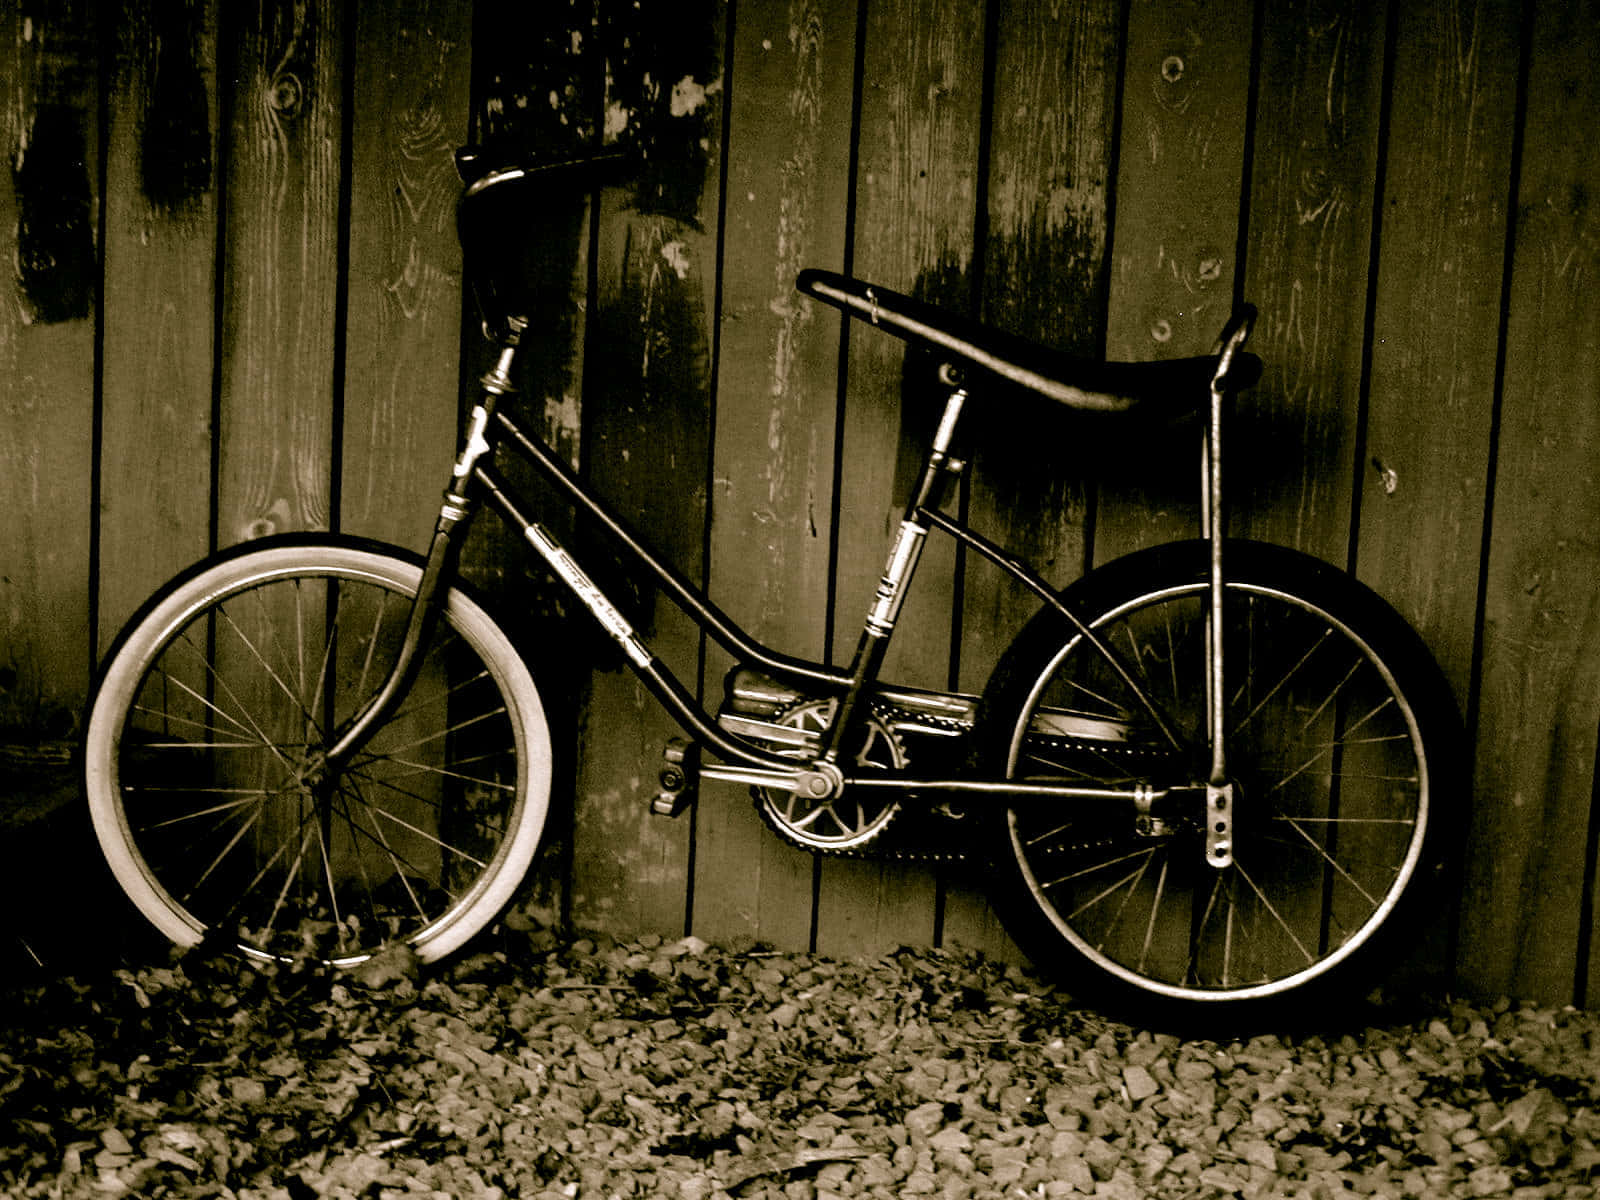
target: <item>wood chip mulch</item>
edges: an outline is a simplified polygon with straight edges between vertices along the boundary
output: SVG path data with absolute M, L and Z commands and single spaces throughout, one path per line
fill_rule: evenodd
M 956 954 L 911 949 L 864 963 L 649 939 L 623 944 L 502 930 L 493 950 L 425 969 L 398 953 L 346 975 L 293 967 L 260 970 L 204 953 L 74 978 L 0 985 L 0 1190 L 4 1197 L 522 1197 L 664 1197 L 698 1200 L 726 1197 L 1249 1197 L 1591 1197 L 1600 1156 L 1600 1017 L 1571 1010 L 1442 1002 L 1353 1032 L 1187 1041 L 1109 1021 L 1015 969 Z

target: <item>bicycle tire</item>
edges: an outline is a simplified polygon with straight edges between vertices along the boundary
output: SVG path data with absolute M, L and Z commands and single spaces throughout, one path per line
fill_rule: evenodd
M 490 922 L 509 900 L 536 852 L 547 814 L 552 768 L 551 740 L 538 688 L 508 636 L 473 597 L 452 587 L 412 691 L 338 776 L 319 780 L 314 755 L 379 688 L 399 643 L 422 572 L 419 559 L 395 547 L 332 535 L 262 539 L 203 562 L 161 589 L 125 627 L 102 669 L 85 724 L 84 777 L 94 831 L 117 882 L 142 914 L 175 944 L 193 946 L 210 937 L 257 959 L 313 958 L 349 967 L 400 941 L 426 962 L 448 955 Z
M 992 896 L 1004 923 L 1033 961 L 1076 993 L 1160 1024 L 1217 1028 L 1309 1019 L 1370 981 L 1414 918 L 1447 855 L 1447 827 L 1462 824 L 1462 789 L 1460 717 L 1448 685 L 1418 635 L 1383 599 L 1352 577 L 1298 551 L 1244 540 L 1226 544 L 1224 615 L 1229 778 L 1236 783 L 1230 866 L 1210 863 L 1202 823 L 1209 762 L 1204 683 L 1209 550 L 1202 540 L 1138 551 L 1090 573 L 1063 591 L 1062 600 L 1116 653 L 1163 714 L 1172 739 L 1088 639 L 1050 606 L 1035 616 L 1004 654 L 986 690 L 979 752 L 990 770 L 1007 777 L 1048 776 L 1124 784 L 1142 780 L 1186 783 L 1186 804 L 1137 815 L 1130 806 L 1021 804 L 998 811 L 991 823 Z

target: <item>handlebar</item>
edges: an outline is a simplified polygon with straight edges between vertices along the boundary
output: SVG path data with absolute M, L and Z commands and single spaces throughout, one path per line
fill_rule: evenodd
M 466 186 L 460 201 L 460 205 L 505 183 L 536 180 L 548 182 L 566 175 L 584 189 L 610 182 L 619 182 L 631 174 L 637 156 L 632 152 L 614 147 L 556 158 L 513 161 L 485 167 L 485 150 L 476 146 L 463 146 L 455 152 L 456 169 Z

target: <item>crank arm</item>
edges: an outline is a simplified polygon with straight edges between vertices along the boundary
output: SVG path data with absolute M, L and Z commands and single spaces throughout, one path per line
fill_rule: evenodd
M 787 771 L 732 764 L 703 764 L 700 773 L 702 779 L 739 783 L 762 787 L 771 787 L 780 790 L 794 791 L 800 787 L 801 777 L 810 773 L 798 767 Z

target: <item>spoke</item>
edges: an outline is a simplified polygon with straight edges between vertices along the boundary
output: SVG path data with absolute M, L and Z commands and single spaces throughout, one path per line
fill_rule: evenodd
M 1272 904 L 1260 887 L 1253 881 L 1236 859 L 1233 865 L 1239 876 L 1250 888 L 1265 909 L 1277 922 L 1310 964 L 1316 961 L 1315 956 L 1307 950 L 1292 928 Z
M 423 804 L 442 815 L 446 808 L 440 799 L 396 786 L 387 779 L 374 777 L 359 771 L 349 771 L 348 775 L 358 777 L 366 781 L 369 785 L 386 788 L 395 793 Z M 471 813 L 474 824 L 504 836 L 505 826 L 487 820 L 479 813 Z
M 1171 856 L 1163 860 L 1156 883 L 1155 895 L 1152 901 L 1142 947 L 1136 970 L 1143 975 L 1153 941 L 1156 924 L 1164 891 Z
M 434 835 L 389 811 L 374 805 L 368 805 L 373 814 L 382 816 L 453 854 L 459 855 L 481 869 L 487 869 L 488 864 L 459 848 L 448 844 Z
M 1154 857 L 1153 847 L 1152 852 L 1138 868 L 1119 904 L 1109 924 L 1105 927 L 1095 948 L 1097 952 L 1101 952 L 1107 940 L 1121 923 L 1124 914 L 1147 870 Z
M 278 672 L 267 661 L 252 639 L 248 637 L 233 619 L 224 606 L 218 605 L 216 609 L 217 614 L 232 628 L 237 636 L 266 672 L 268 676 L 285 694 L 311 728 L 320 730 L 319 724 L 305 706 L 304 700 L 291 689 Z
M 192 727 L 206 733 L 222 736 L 237 736 L 230 731 L 226 731 L 202 721 L 154 709 L 144 705 L 134 705 L 132 711 L 146 714 L 156 718 L 164 725 L 178 724 Z M 193 744 L 211 748 L 227 746 L 231 748 L 239 743 L 207 742 Z M 264 745 L 264 743 L 251 741 L 250 745 Z M 163 668 L 162 674 L 172 678 Z M 240 725 L 245 732 L 251 732 Z
M 1230 733 L 1236 734 L 1256 716 L 1274 696 L 1278 694 L 1332 636 L 1335 632 L 1330 628 L 1325 628 L 1320 637 L 1305 653 L 1256 704 L 1247 714 L 1234 725 Z M 1248 683 L 1248 678 L 1233 699 L 1236 704 Z
M 1035 751 L 1029 751 L 1027 756 L 1042 767 L 1050 768 L 1057 772 L 1084 780 L 1105 784 L 1130 781 L 1135 776 L 1126 770 L 1095 772 L 1047 757 Z M 1014 776 L 1018 781 L 1037 781 L 1050 778 L 1049 773 L 1036 770 Z M 1114 767 L 1114 761 L 1103 752 L 1085 750 L 1085 754 L 1094 754 L 1101 759 L 1107 768 Z
M 1290 819 L 1291 826 L 1311 847 L 1371 905 L 1376 908 L 1379 902 L 1367 892 L 1365 888 L 1320 844 L 1295 820 Z
M 293 767 L 279 748 L 255 720 L 251 713 L 208 658 L 193 644 L 186 630 L 180 639 L 199 659 L 208 673 L 225 693 L 230 701 L 236 704 L 250 725 L 245 732 L 254 734 L 287 767 L 293 771 Z M 170 674 L 168 678 L 198 699 L 204 699 Z M 222 711 L 208 701 L 202 701 L 223 716 Z
M 283 879 L 283 886 L 278 891 L 278 898 L 272 902 L 272 912 L 267 915 L 267 933 L 272 932 L 272 927 L 278 923 L 278 914 L 283 911 L 283 902 L 288 896 L 290 887 L 300 873 L 300 869 L 306 860 L 306 847 L 310 844 L 312 831 L 308 828 L 300 839 L 300 849 L 295 852 L 294 865 Z M 303 815 L 300 819 L 301 826 L 308 823 Z
M 1331 755 L 1343 745 L 1342 739 L 1322 744 L 1322 748 L 1288 775 L 1272 786 L 1266 794 L 1270 794 L 1279 790 L 1304 773 L 1323 759 Z M 1392 696 L 1387 697 L 1350 727 L 1353 731 L 1369 722 L 1380 712 L 1395 702 Z
M 1353 663 L 1349 671 L 1333 688 L 1322 702 L 1310 715 L 1300 727 L 1300 733 L 1306 732 L 1322 715 L 1359 670 L 1363 664 L 1363 659 L 1357 658 Z
M 491 711 L 465 720 L 415 741 L 374 753 L 373 757 L 393 758 L 398 754 L 421 746 L 458 732 L 473 725 L 506 713 L 507 709 L 503 706 Z
M 381 848 L 389 859 L 396 876 L 401 882 L 419 916 L 426 922 L 428 915 L 412 886 L 408 870 L 420 877 L 426 877 L 426 872 L 409 859 L 394 850 L 380 826 L 372 820 L 372 833 L 360 828 L 361 835 Z M 350 798 L 362 805 L 369 815 L 380 810 L 358 791 L 347 793 Z
M 344 610 L 336 605 L 332 622 L 328 628 L 321 662 L 318 669 L 315 689 L 310 701 L 310 709 L 314 714 L 323 711 L 324 696 L 331 674 L 332 654 L 337 643 Z M 329 581 L 330 585 L 337 586 L 336 581 Z
M 1135 885 L 1142 876 L 1154 851 L 1153 847 L 1141 852 L 1146 861 L 1132 871 L 1080 905 L 1067 916 L 1067 920 L 1072 920 L 1110 895 L 1126 886 Z M 1138 853 L 1129 857 L 1138 857 Z
M 336 887 L 328 851 L 327 840 L 322 828 L 322 823 L 319 819 L 312 826 L 316 833 L 320 859 L 323 869 L 323 873 L 327 886 L 330 908 L 340 947 L 344 947 L 346 939 L 336 892 Z
M 248 726 L 222 709 L 175 676 L 162 665 L 155 668 L 170 682 L 243 732 L 256 735 L 263 745 L 270 745 L 270 741 L 254 723 Z M 187 641 L 187 632 L 182 640 Z M 245 720 L 249 720 L 248 712 Z
M 388 719 L 391 724 L 397 723 L 405 718 L 447 702 L 451 698 L 464 689 L 490 676 L 489 671 L 485 669 L 471 678 L 452 685 L 444 691 L 428 699 L 411 704 L 403 708 Z
M 182 898 L 183 903 L 188 904 L 193 895 L 204 883 L 244 836 L 258 821 L 264 810 L 264 804 L 258 803 L 255 811 L 240 826 L 218 854 L 200 875 L 191 884 L 188 890 Z
M 257 749 L 265 748 L 264 743 L 253 741 L 241 742 L 179 741 L 165 741 L 161 742 L 140 742 L 137 747 L 138 751 L 159 750 L 208 750 Z
M 367 693 L 367 683 L 381 629 L 391 595 L 386 589 L 382 594 L 378 611 L 375 615 L 372 629 L 367 640 L 366 650 L 357 686 L 356 697 L 365 697 Z
M 296 637 L 296 662 L 298 689 L 296 695 L 303 698 L 306 694 L 305 677 L 305 625 L 303 609 L 303 580 L 297 576 L 293 581 L 296 613 L 295 629 Z
M 229 920 L 272 869 L 287 850 L 289 843 L 285 841 L 279 844 L 278 848 L 262 866 L 241 892 L 239 897 L 222 915 L 218 922 Z
M 380 911 L 376 895 L 361 852 L 361 834 L 350 812 L 349 795 L 341 780 L 338 790 L 338 811 L 348 830 L 357 869 L 360 876 L 362 888 L 366 895 L 368 911 L 377 919 Z
M 1069 821 L 1031 838 L 1024 839 L 1023 843 L 1024 847 L 1032 847 L 1058 835 L 1069 831 L 1073 828 L 1073 824 Z
M 215 814 L 234 811 L 260 801 L 273 793 L 262 790 L 246 793 L 245 798 L 215 805 L 151 823 L 141 823 L 138 827 L 138 832 L 148 832 L 166 828 Z
M 1189 955 L 1184 974 L 1185 981 L 1193 985 L 1199 983 L 1198 964 L 1200 945 L 1204 931 L 1208 925 L 1219 894 L 1221 890 L 1222 876 L 1220 871 L 1215 871 L 1206 906 L 1198 922 L 1191 925 Z M 1225 965 L 1227 952 L 1225 948 Z
M 1052 888 L 1079 878 L 1122 864 L 1140 856 L 1154 853 L 1154 847 L 1143 847 L 1123 855 L 1092 864 L 1070 873 L 1041 884 L 1042 888 Z
M 397 779 L 411 778 L 422 773 L 456 779 L 490 789 L 513 793 L 517 790 L 515 785 L 471 775 L 424 763 L 386 756 L 382 760 L 374 758 L 373 762 L 382 761 L 394 763 L 412 769 L 402 774 L 393 776 L 377 776 L 361 771 L 362 777 L 376 784 L 388 784 Z
M 1270 818 L 1275 822 L 1335 824 L 1378 825 L 1386 824 L 1393 825 L 1415 825 L 1415 818 L 1379 818 L 1294 816 L 1281 815 Z

